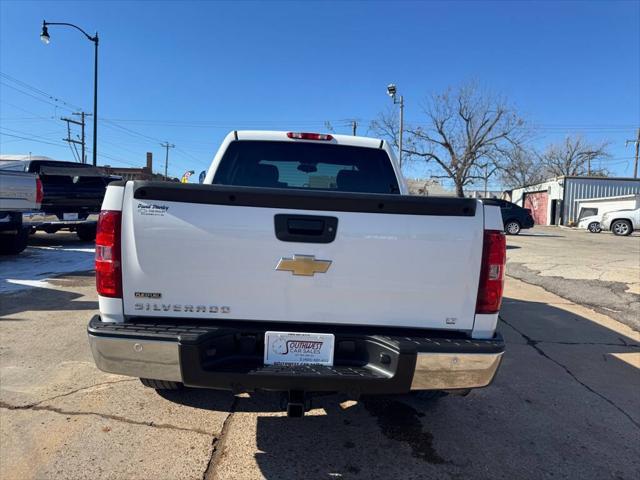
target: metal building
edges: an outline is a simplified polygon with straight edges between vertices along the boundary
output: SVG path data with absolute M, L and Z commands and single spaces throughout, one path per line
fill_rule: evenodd
M 563 225 L 572 226 L 578 221 L 577 201 L 583 199 L 603 198 L 634 194 L 640 194 L 640 179 L 608 177 L 561 176 L 533 185 L 516 188 L 512 190 L 511 199 L 513 203 L 531 209 L 536 224 L 547 225 Z

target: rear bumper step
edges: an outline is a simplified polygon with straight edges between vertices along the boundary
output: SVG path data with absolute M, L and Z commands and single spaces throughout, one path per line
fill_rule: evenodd
M 95 316 L 88 325 L 89 341 L 96 365 L 105 372 L 152 379 L 181 382 L 188 386 L 231 390 L 237 392 L 260 390 L 293 391 L 336 391 L 355 395 L 405 393 L 411 390 L 451 390 L 485 387 L 491 382 L 499 366 L 504 350 L 504 343 L 499 333 L 491 340 L 477 340 L 437 336 L 432 332 L 407 335 L 400 329 L 390 333 L 371 335 L 355 330 L 333 329 L 329 325 L 322 331 L 335 334 L 335 349 L 334 366 L 276 366 L 263 364 L 264 331 L 275 330 L 268 324 L 233 322 L 232 326 L 195 323 L 191 325 L 171 324 L 161 320 L 147 319 L 124 323 L 108 323 Z

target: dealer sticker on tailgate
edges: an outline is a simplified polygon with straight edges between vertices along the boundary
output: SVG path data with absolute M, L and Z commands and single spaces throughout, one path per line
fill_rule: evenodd
M 265 333 L 264 365 L 303 365 L 307 364 L 324 365 L 333 365 L 334 345 L 335 338 L 333 334 L 307 333 L 283 332 L 276 332 L 270 331 Z

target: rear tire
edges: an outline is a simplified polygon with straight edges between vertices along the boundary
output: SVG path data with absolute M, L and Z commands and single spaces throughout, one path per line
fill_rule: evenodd
M 16 234 L 8 235 L 0 235 L 0 255 L 16 255 L 24 251 L 27 246 L 27 243 L 29 234 L 29 230 L 25 228 L 20 228 Z
M 519 234 L 521 230 L 521 226 L 519 222 L 515 220 L 511 220 L 506 223 L 505 228 L 505 232 L 510 235 L 515 235 Z
M 600 233 L 602 230 L 599 222 L 593 222 L 589 224 L 587 228 L 589 232 L 594 233 Z
M 158 380 L 152 379 L 140 378 L 141 383 L 146 387 L 152 388 L 158 390 L 180 390 L 185 386 L 180 382 L 168 381 Z
M 610 228 L 614 235 L 621 236 L 627 236 L 631 234 L 633 230 L 631 223 L 627 220 L 617 220 L 612 223 Z

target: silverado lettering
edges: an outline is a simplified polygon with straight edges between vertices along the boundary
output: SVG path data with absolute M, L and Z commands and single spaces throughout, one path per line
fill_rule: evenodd
M 155 303 L 134 303 L 134 310 L 139 311 L 154 311 L 158 312 L 160 311 L 169 312 L 167 311 L 179 312 L 186 311 L 184 312 L 207 313 L 230 313 L 231 309 L 227 306 L 222 306 L 208 305 L 210 306 L 200 305 L 160 304 Z

